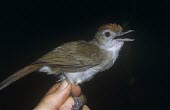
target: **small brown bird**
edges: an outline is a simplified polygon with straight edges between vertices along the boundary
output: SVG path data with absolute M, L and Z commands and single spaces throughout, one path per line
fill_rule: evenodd
M 62 45 L 56 48 L 52 51 L 43 56 L 31 64 L 18 71 L 8 78 L 1 83 L 0 84 L 0 90 L 1 90 L 9 85 L 15 81 L 25 76 L 34 71 L 38 70 L 41 72 L 46 72 L 49 74 L 55 74 L 64 73 L 67 78 L 71 83 L 78 84 L 82 83 L 89 80 L 97 73 L 105 70 L 110 68 L 113 65 L 117 58 L 120 50 L 123 45 L 125 41 L 133 41 L 133 39 L 124 38 L 124 40 L 118 37 L 131 32 L 134 30 L 130 30 L 126 32 L 122 32 L 122 28 L 120 25 L 114 24 L 108 24 L 102 26 L 98 28 L 98 31 L 95 36 L 94 39 L 88 42 L 82 40 L 78 41 L 71 42 L 65 43 Z M 63 77 L 61 74 L 61 79 L 63 79 Z
M 124 40 L 118 37 L 131 32 L 134 30 L 130 30 L 126 32 L 122 32 L 122 28 L 120 25 L 114 24 L 108 24 L 100 27 L 99 27 L 98 31 L 95 36 L 94 39 L 88 42 L 81 40 L 82 41 L 77 41 L 65 43 L 62 45 L 56 48 L 52 51 L 43 56 L 31 64 L 18 71 L 8 78 L 1 83 L 0 84 L 0 90 L 1 90 L 9 85 L 15 81 L 37 70 L 41 72 L 45 72 L 49 74 L 54 74 L 65 73 L 59 77 L 61 80 L 66 79 L 70 82 L 75 84 L 79 84 L 89 80 L 97 73 L 108 69 L 113 65 L 117 58 L 120 50 L 123 45 L 125 41 L 133 41 L 133 39 L 124 38 Z M 71 96 L 73 96 L 75 103 L 75 104 L 72 109 L 73 110 L 77 110 L 81 109 L 82 105 L 82 100 L 78 97 L 74 97 L 76 96 L 72 93 L 71 92 Z

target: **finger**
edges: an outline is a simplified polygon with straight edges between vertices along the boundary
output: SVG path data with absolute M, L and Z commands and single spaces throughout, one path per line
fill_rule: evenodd
M 50 110 L 57 110 L 55 109 L 59 110 L 58 109 L 68 98 L 70 94 L 71 88 L 71 84 L 68 84 L 67 81 L 63 81 L 59 87 L 50 94 L 45 97 L 44 98 L 40 103 L 38 106 L 40 108 L 44 108 Z
M 62 83 L 57 83 L 51 87 L 50 90 L 44 95 L 46 96 L 50 94 L 56 90 L 57 88 L 58 90 L 58 88 L 61 84 Z
M 86 105 L 84 105 L 82 109 L 83 110 L 90 110 L 90 108 Z
M 74 103 L 74 99 L 70 96 L 61 106 L 59 109 L 60 110 L 71 110 L 72 106 L 73 108 Z
M 84 106 L 86 104 L 87 100 L 88 99 L 84 96 L 86 95 L 81 94 L 79 97 L 81 100 Z
M 72 84 L 72 92 L 73 92 L 75 96 L 79 96 L 81 94 L 81 90 L 80 86 Z M 48 92 L 47 92 L 45 96 L 49 95 L 50 94 L 56 90 L 61 84 L 62 83 L 56 83 L 56 84 L 52 86 Z
M 80 96 L 81 92 L 81 90 L 80 86 L 72 84 L 72 91 L 75 96 Z

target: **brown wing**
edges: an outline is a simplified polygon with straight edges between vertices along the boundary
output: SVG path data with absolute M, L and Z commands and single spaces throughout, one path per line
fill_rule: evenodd
M 55 68 L 60 69 L 60 71 L 68 72 L 75 71 L 85 70 L 86 69 L 92 67 L 101 63 L 103 56 L 103 54 L 99 48 L 95 45 L 85 41 L 75 41 L 77 42 L 72 42 L 66 43 L 56 48 L 52 51 L 48 53 L 39 59 L 38 59 L 36 63 L 42 63 L 45 65 L 47 65 Z

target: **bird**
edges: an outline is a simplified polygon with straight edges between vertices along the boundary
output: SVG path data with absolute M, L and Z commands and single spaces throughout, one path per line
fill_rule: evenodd
M 101 72 L 108 69 L 113 66 L 114 63 L 118 57 L 120 51 L 124 43 L 125 42 L 130 41 L 134 41 L 134 39 L 124 38 L 120 38 L 118 37 L 128 33 L 133 32 L 133 30 L 129 30 L 125 32 L 121 32 L 124 31 L 120 25 L 110 23 L 110 24 L 103 25 L 98 28 L 98 32 L 95 35 L 93 40 L 87 42 L 87 41 L 82 40 L 65 43 L 59 46 L 46 54 L 31 64 L 27 66 L 16 72 L 12 75 L 0 83 L 0 90 L 4 89 L 6 87 L 17 80 L 33 72 L 38 70 L 41 72 L 45 72 L 48 74 L 54 74 L 56 75 L 60 73 L 65 73 L 65 75 L 71 83 L 78 84 L 88 81 L 93 78 L 93 76 L 100 72 Z
M 133 30 L 129 30 L 124 32 L 123 31 L 122 27 L 118 24 L 114 23 L 111 23 L 107 24 L 101 25 L 98 29 L 93 39 L 89 41 L 80 40 L 78 41 L 73 41 L 65 43 L 55 48 L 51 51 L 41 57 L 29 65 L 16 72 L 12 75 L 0 83 L 0 90 L 4 89 L 6 87 L 17 80 L 33 72 L 38 70 L 40 72 L 45 72 L 48 74 L 52 74 L 57 75 L 61 73 L 64 73 L 64 75 L 60 75 L 60 80 L 64 79 L 64 77 L 66 77 L 68 81 L 74 84 L 80 84 L 87 81 L 91 80 L 97 73 L 104 71 L 112 67 L 114 64 L 119 55 L 119 53 L 121 49 L 124 44 L 124 42 L 133 41 L 134 41 L 134 39 L 126 38 L 121 38 L 121 36 L 125 35 L 125 34 L 133 32 Z

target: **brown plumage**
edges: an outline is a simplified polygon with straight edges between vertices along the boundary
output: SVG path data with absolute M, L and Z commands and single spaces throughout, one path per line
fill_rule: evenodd
M 82 41 L 69 42 L 62 45 L 57 48 L 56 48 L 52 51 L 43 56 L 35 62 L 33 63 L 36 64 L 41 64 L 49 66 L 53 70 L 54 74 L 64 72 L 75 72 L 82 71 L 99 64 L 101 63 L 103 56 L 104 53 L 95 45 L 85 41 L 81 40 Z

